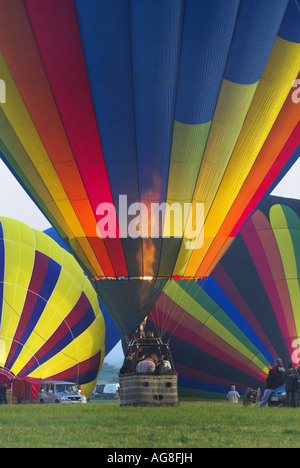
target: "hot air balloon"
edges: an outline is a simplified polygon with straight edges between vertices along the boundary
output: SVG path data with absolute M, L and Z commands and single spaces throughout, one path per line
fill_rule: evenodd
M 105 324 L 105 355 L 108 355 L 110 352 L 117 344 L 121 339 L 120 331 L 113 320 L 111 316 L 98 296 L 99 307 L 102 313 Z M 62 240 L 56 232 L 54 228 L 50 228 L 43 232 L 54 240 L 64 249 L 66 249 L 66 244 Z
M 211 275 L 201 284 L 186 280 L 169 282 L 148 316 L 147 326 L 158 328 L 158 335 L 169 341 L 179 378 L 180 393 L 184 395 L 213 398 L 223 398 L 233 383 L 243 392 L 249 387 L 256 389 L 263 388 L 268 371 L 267 364 L 280 357 L 286 365 L 291 361 L 297 367 L 300 357 L 300 201 L 272 196 L 267 198 L 244 226 L 234 242 L 217 265 Z
M 280 176 L 299 144 L 299 107 L 293 98 L 300 66 L 300 12 L 296 0 L 129 0 L 9 0 L 0 2 L 0 78 L 6 83 L 6 101 L 0 108 L 0 151 L 4 160 L 67 244 L 94 283 L 100 297 L 123 333 L 130 333 L 140 324 L 170 278 L 206 278 L 276 178 Z
M 21 222 L 7 218 L 0 218 L 0 374 L 10 376 L 10 380 L 24 378 L 62 380 L 71 381 L 82 386 L 82 392 L 88 397 L 94 388 L 105 354 L 105 327 L 96 292 L 74 258 L 46 235 L 30 228 Z

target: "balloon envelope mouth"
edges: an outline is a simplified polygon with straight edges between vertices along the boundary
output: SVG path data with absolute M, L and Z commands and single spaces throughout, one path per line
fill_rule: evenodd
M 9 389 L 11 388 L 12 381 L 15 380 L 16 377 L 15 376 L 12 372 L 7 369 L 3 367 L 0 367 L 0 387 L 4 385 L 6 385 L 8 390 Z

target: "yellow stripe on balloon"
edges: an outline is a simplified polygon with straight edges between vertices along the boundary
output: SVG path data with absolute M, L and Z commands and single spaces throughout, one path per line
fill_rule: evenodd
M 263 355 L 259 351 L 255 354 L 242 343 L 241 343 L 237 337 L 233 334 L 217 320 L 185 291 L 181 288 L 179 284 L 174 281 L 169 281 L 163 292 L 169 297 L 180 307 L 197 320 L 204 325 L 242 355 L 246 357 L 249 361 L 253 363 L 262 370 L 265 370 L 265 365 L 259 357 Z M 245 335 L 245 341 L 249 341 L 249 346 L 254 347 Z M 231 326 L 236 327 L 233 322 Z M 218 308 L 217 303 L 215 308 Z
M 185 272 L 185 276 L 196 276 L 199 265 L 203 260 L 214 238 L 217 234 L 229 210 L 234 202 L 256 159 L 291 89 L 293 82 L 299 73 L 300 63 L 300 44 L 291 43 L 277 37 L 269 59 L 255 93 L 243 127 L 221 183 L 215 198 L 206 218 L 204 235 L 209 239 L 204 247 L 193 252 L 190 258 Z
M 298 244 L 297 248 L 299 249 L 300 235 L 300 222 L 299 218 L 292 210 L 288 210 L 293 223 L 292 225 L 288 224 L 284 210 L 280 205 L 273 205 L 270 211 L 270 222 L 276 239 L 282 262 L 288 289 L 294 317 L 295 324 L 297 332 L 297 336 L 300 336 L 300 295 L 299 274 L 294 242 L 296 241 Z M 291 230 L 298 234 L 298 237 L 293 241 L 291 234 Z
M 7 96 L 6 103 L 1 105 L 1 109 L 23 146 L 23 151 L 19 148 L 18 163 L 22 168 L 28 180 L 34 181 L 34 186 L 46 204 L 56 220 L 62 219 L 62 224 L 60 224 L 69 239 L 77 238 L 74 243 L 76 247 L 76 253 L 86 264 L 86 255 L 90 259 L 91 269 L 91 274 L 95 273 L 99 275 L 103 275 L 103 271 L 92 250 L 88 241 L 80 246 L 80 239 L 87 237 L 81 225 L 70 201 L 64 189 L 28 112 L 4 58 L 0 52 L 0 66 L 1 76 L 5 80 L 7 91 Z M 11 145 L 13 136 L 8 134 L 8 149 L 10 150 L 12 157 L 16 158 L 15 145 Z M 5 145 L 7 142 L 7 133 L 2 131 L 0 133 Z M 2 116 L 2 124 L 8 126 Z M 43 186 L 38 182 L 43 180 Z M 46 193 L 42 196 L 45 191 L 45 187 L 44 182 L 46 185 Z
M 5 358 L 6 358 L 12 343 L 15 332 L 20 320 L 20 312 L 23 308 L 31 278 L 31 274 L 34 263 L 35 253 L 35 241 L 34 236 L 29 228 L 25 229 L 20 229 L 19 223 L 14 221 L 2 218 L 3 236 L 5 240 L 5 264 L 3 305 L 1 317 L 1 339 L 5 345 Z M 27 243 L 25 249 L 23 243 Z M 4 361 L 0 365 L 4 366 Z
M 60 210 L 63 215 L 69 220 L 69 224 L 75 236 L 80 236 L 84 234 L 76 215 L 69 201 L 66 193 L 55 171 L 51 161 L 37 132 L 20 94 L 2 54 L 0 52 L 0 65 L 1 75 L 6 82 L 7 96 L 6 103 L 1 105 L 2 109 L 11 125 L 42 179 L 47 181 L 47 187 Z

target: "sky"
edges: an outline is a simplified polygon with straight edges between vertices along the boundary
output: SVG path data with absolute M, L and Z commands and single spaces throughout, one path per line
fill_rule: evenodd
M 51 227 L 48 221 L 43 215 L 4 164 L 0 159 L 0 216 L 13 218 L 23 222 L 32 228 L 43 231 Z M 298 160 L 278 185 L 272 193 L 272 195 L 300 199 L 300 158 Z M 109 354 L 105 360 L 111 364 L 120 364 L 123 358 L 123 354 L 120 342 Z

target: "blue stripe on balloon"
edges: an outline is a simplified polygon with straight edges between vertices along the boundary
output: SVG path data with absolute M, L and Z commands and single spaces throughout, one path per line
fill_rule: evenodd
M 278 35 L 282 38 L 288 41 L 296 43 L 300 43 L 300 4 L 299 0 L 289 0 L 288 6 L 280 28 Z
M 21 338 L 13 355 L 9 363 L 8 367 L 11 369 L 15 363 L 24 346 L 32 333 L 41 316 L 56 285 L 60 275 L 61 270 L 61 266 L 53 260 L 54 259 L 49 258 L 48 268 L 41 288 L 27 324 Z M 33 276 L 39 274 L 38 267 L 38 260 L 34 266 L 33 272 Z M 38 259 L 41 254 L 37 251 L 36 259 Z
M 210 276 L 207 280 L 203 286 L 203 288 L 213 299 L 219 306 L 235 324 L 264 356 L 268 362 L 273 362 L 273 358 L 261 341 L 239 311 L 229 299 L 214 279 Z
M 240 7 L 238 17 L 224 76 L 225 79 L 239 84 L 250 84 L 257 83 L 260 79 L 270 54 L 289 0 L 280 0 L 276 2 L 272 2 L 269 0 L 243 0 Z
M 225 69 L 239 6 L 239 0 L 228 1 L 224 0 L 205 0 L 201 1 L 187 0 L 185 10 L 184 32 L 183 36 L 176 113 L 175 120 L 187 124 L 200 124 L 212 121 Z
M 75 339 L 88 329 L 95 319 L 94 311 L 91 304 L 87 311 L 73 327 L 69 329 L 67 333 L 46 353 L 35 362 L 22 376 L 22 377 L 30 375 L 35 370 L 43 364 L 48 361 L 60 352 L 65 348 L 72 342 L 76 345 Z
M 113 199 L 116 203 L 119 193 L 127 194 L 130 202 L 138 201 L 138 181 L 137 176 L 134 107 L 134 97 L 132 77 L 131 39 L 130 26 L 129 3 L 122 0 L 107 1 L 76 0 L 75 2 L 82 44 L 99 132 L 107 171 L 109 178 Z

